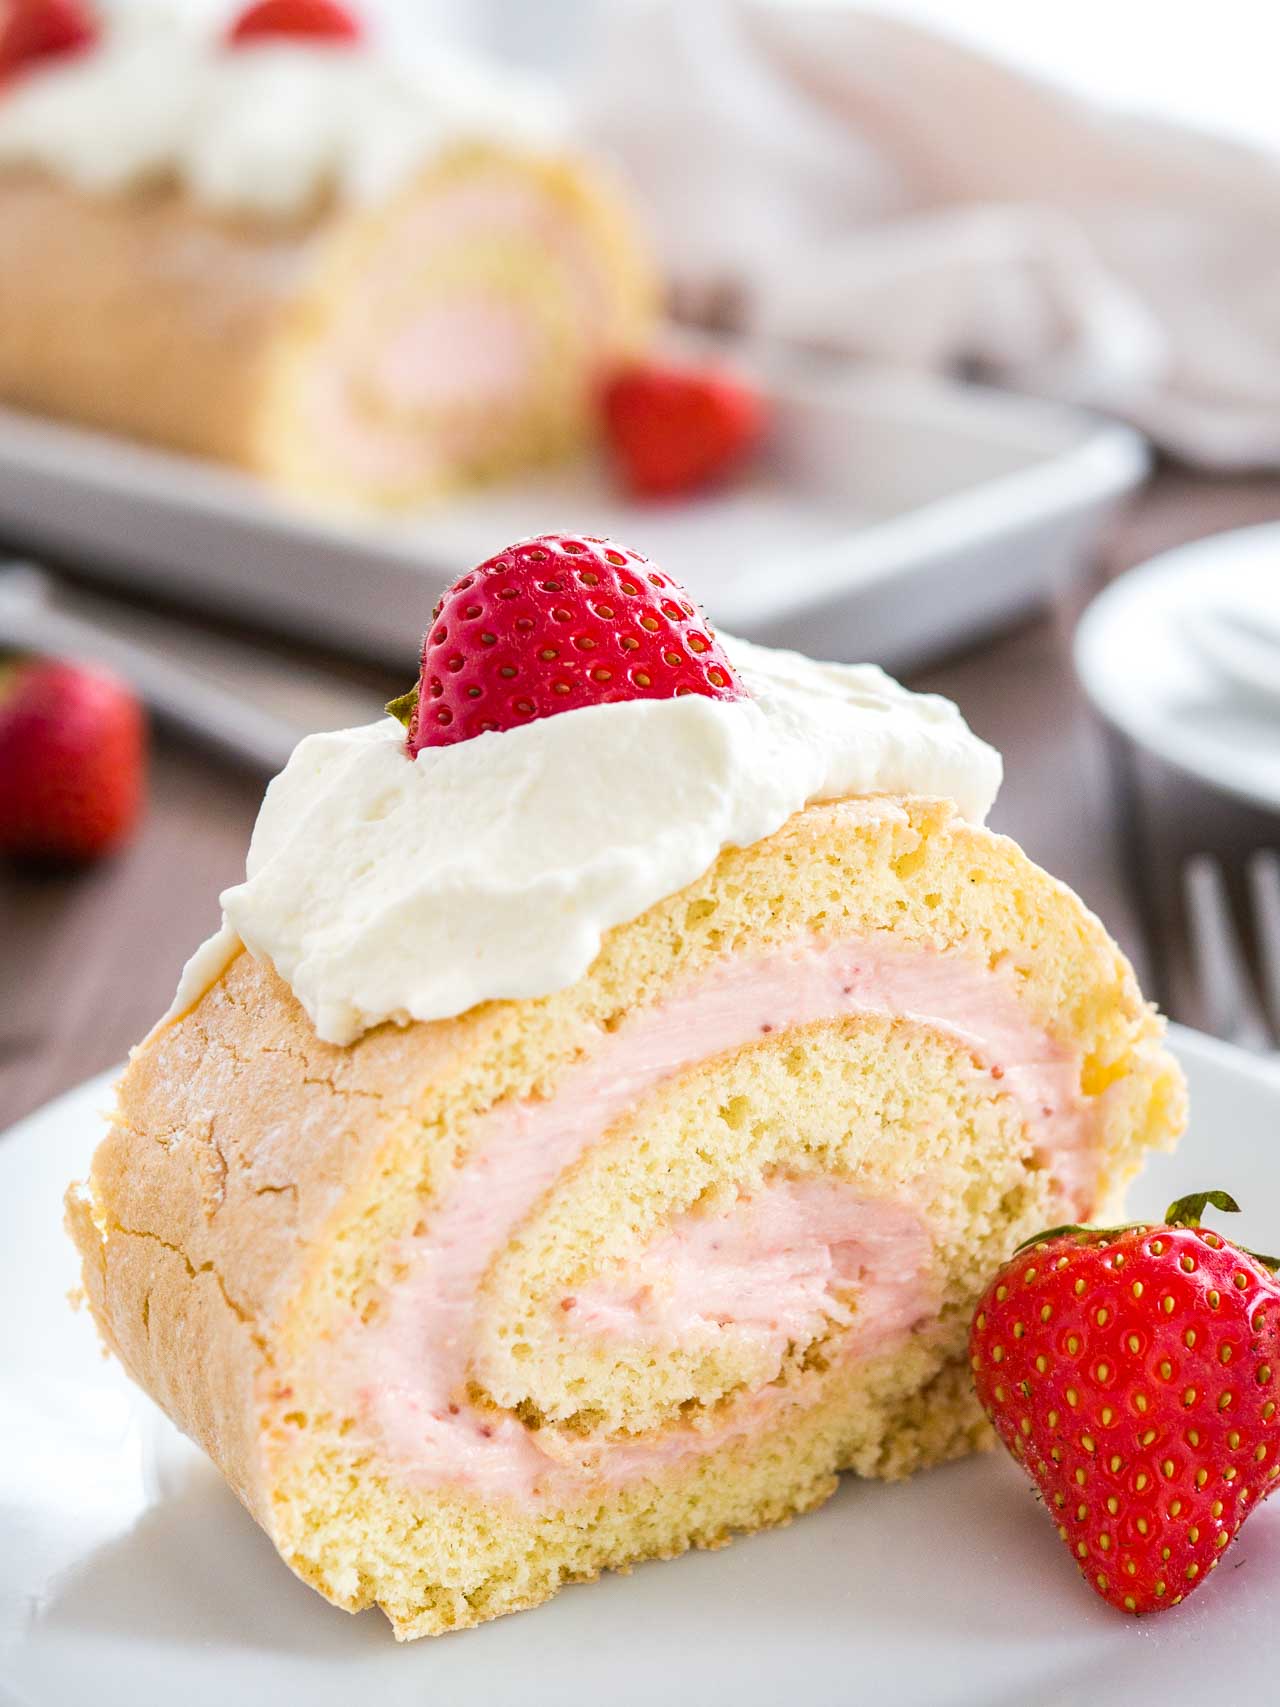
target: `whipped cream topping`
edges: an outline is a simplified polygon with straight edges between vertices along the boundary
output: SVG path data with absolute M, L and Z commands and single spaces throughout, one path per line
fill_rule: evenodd
M 266 39 L 229 48 L 207 23 L 134 2 L 111 18 L 104 38 L 87 52 L 37 64 L 0 92 L 0 165 L 35 165 L 90 191 L 116 191 L 159 180 L 176 180 L 196 200 L 214 210 L 272 217 L 297 216 L 328 194 L 361 204 L 388 197 L 450 143 L 474 139 L 537 147 L 554 141 L 561 128 L 554 104 L 544 90 L 510 71 L 484 67 L 439 46 L 419 62 L 368 45 Z
M 950 701 L 908 692 L 875 667 L 827 664 L 720 636 L 752 698 L 726 703 L 695 695 L 584 708 L 408 758 L 401 726 L 391 718 L 369 726 L 306 738 L 268 789 L 249 849 L 246 881 L 223 893 L 224 929 L 189 961 L 170 1015 L 177 1016 L 193 1004 L 241 946 L 275 965 L 325 1040 L 344 1045 L 375 1024 L 454 1017 L 483 1000 L 543 996 L 577 981 L 595 959 L 604 933 L 695 881 L 725 848 L 761 841 L 808 803 L 842 796 L 894 792 L 949 798 L 971 821 L 983 821 L 1002 779 L 999 754 L 972 734 Z

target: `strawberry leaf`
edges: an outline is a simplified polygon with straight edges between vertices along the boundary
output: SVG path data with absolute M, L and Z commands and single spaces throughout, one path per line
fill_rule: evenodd
M 1239 1213 L 1239 1205 L 1229 1194 L 1220 1189 L 1187 1195 L 1171 1204 L 1166 1214 L 1166 1220 L 1170 1225 L 1194 1228 L 1200 1226 L 1200 1219 L 1206 1207 L 1211 1206 L 1222 1212 Z M 1280 1270 L 1280 1258 L 1254 1251 L 1246 1247 L 1236 1247 L 1273 1272 Z
M 418 703 L 420 689 L 416 683 L 409 691 L 387 702 L 384 708 L 385 712 L 397 719 L 407 730 L 411 727 L 412 719 Z
M 1187 1195 L 1173 1202 L 1166 1211 L 1165 1222 L 1172 1226 L 1198 1227 L 1206 1207 L 1211 1206 L 1222 1212 L 1239 1213 L 1239 1204 L 1224 1190 L 1210 1190 Z

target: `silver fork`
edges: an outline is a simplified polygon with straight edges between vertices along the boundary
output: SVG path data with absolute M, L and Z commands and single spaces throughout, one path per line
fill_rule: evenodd
M 1257 953 L 1257 975 L 1252 971 L 1244 940 L 1234 916 L 1222 865 L 1213 854 L 1197 854 L 1186 862 L 1184 881 L 1192 966 L 1202 1001 L 1204 1025 L 1217 1037 L 1260 1053 L 1280 1049 L 1280 851 L 1260 850 L 1249 856 L 1246 873 Z

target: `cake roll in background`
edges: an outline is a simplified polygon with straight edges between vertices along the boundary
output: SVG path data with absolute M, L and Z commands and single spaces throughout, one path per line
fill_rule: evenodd
M 383 55 L 352 20 L 323 5 L 317 34 L 289 34 L 272 1 L 215 28 L 154 7 L 128 3 L 88 23 L 89 40 L 12 68 L 0 82 L 0 402 L 242 466 L 293 491 L 336 503 L 403 506 L 571 452 L 591 436 L 601 375 L 644 345 L 653 319 L 654 280 L 627 203 L 605 169 L 576 155 L 546 95 L 514 75 L 433 50 L 414 63 Z

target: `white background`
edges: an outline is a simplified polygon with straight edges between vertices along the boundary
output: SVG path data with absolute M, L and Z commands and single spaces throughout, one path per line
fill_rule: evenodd
M 874 10 L 925 20 L 1001 53 L 1106 102 L 1141 108 L 1280 147 L 1280 10 L 1272 0 L 1076 0 L 1055 4 L 1042 0 L 878 0 Z
M 1008 57 L 1108 104 L 1134 107 L 1280 148 L 1280 9 L 1275 0 L 1054 0 L 873 0 L 872 9 L 925 21 Z M 452 35 L 476 41 L 526 62 L 579 64 L 610 5 L 644 3 L 640 0 L 363 0 L 366 11 L 388 14 L 399 27 L 420 27 L 432 21 Z M 682 0 L 689 5 L 711 4 L 716 0 Z M 849 0 L 825 0 L 835 7 Z
M 1034 0 L 871 0 L 870 9 L 925 21 L 1008 57 L 1108 104 L 1138 108 L 1280 148 L 1280 7 L 1275 0 Z M 357 11 L 381 19 L 392 35 L 434 30 L 523 62 L 560 68 L 580 66 L 611 7 L 645 0 L 347 0 Z M 150 0 L 225 15 L 237 9 L 237 0 Z M 815 0 L 775 0 L 776 4 L 814 4 Z M 687 5 L 713 4 L 717 0 L 682 0 Z M 837 7 L 850 0 L 816 0 Z

